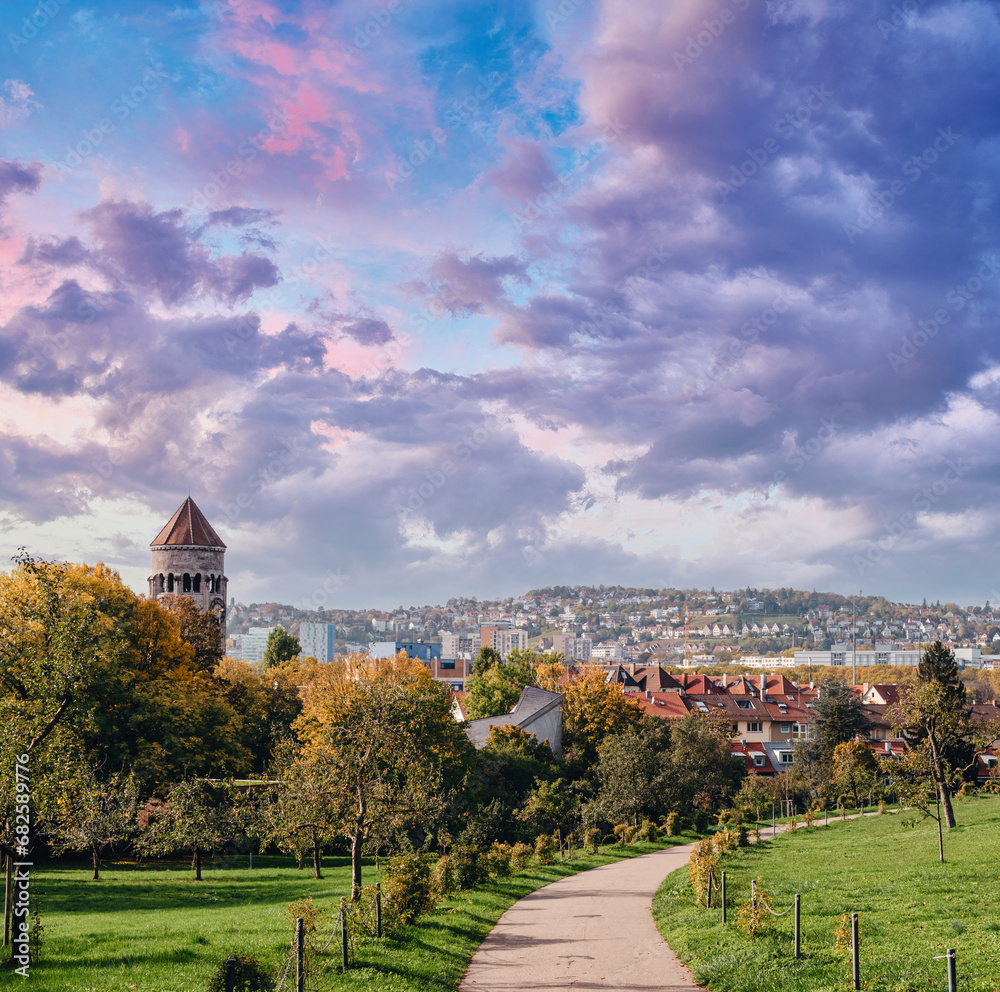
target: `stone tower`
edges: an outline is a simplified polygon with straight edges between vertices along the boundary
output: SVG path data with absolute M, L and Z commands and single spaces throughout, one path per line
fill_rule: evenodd
M 201 609 L 215 611 L 220 615 L 224 639 L 228 581 L 224 573 L 224 555 L 226 547 L 193 500 L 188 496 L 150 545 L 152 553 L 152 574 L 148 580 L 150 598 L 156 600 L 165 595 L 183 595 L 193 600 Z

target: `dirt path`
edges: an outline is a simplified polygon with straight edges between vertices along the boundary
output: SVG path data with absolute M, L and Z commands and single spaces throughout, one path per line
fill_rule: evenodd
M 641 990 L 645 992 L 678 992 L 698 989 L 688 968 L 681 963 L 657 932 L 650 910 L 652 898 L 667 874 L 686 863 L 692 846 L 684 845 L 586 871 L 550 884 L 520 900 L 504 914 L 477 951 L 460 986 L 460 992 L 533 992 L 537 990 L 566 990 L 572 992 L 595 990 Z

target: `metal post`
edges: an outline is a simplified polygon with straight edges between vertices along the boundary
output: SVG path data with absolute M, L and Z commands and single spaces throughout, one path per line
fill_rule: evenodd
M 751 902 L 752 906 L 756 907 L 756 885 L 755 880 L 751 880 Z
M 708 883 L 706 899 L 706 909 L 712 909 L 712 890 L 714 879 L 712 870 L 710 868 L 708 878 Z
M 772 837 L 776 836 L 776 823 L 775 812 L 775 808 L 772 804 Z
M 250 861 L 249 865 L 250 869 L 253 869 L 253 850 L 251 846 L 249 853 L 249 861 Z
M 376 930 L 378 939 L 382 937 L 382 915 L 381 892 L 381 884 L 379 881 L 375 886 L 376 892 L 375 896 L 376 904 Z
M 237 962 L 235 958 L 229 957 L 226 962 L 225 985 L 225 992 L 234 992 L 235 988 L 236 976 L 235 970 Z
M 957 992 L 957 977 L 956 954 L 956 949 L 950 947 L 946 952 L 947 973 L 948 985 L 948 992 Z
M 801 941 L 800 918 L 800 895 L 796 894 L 794 900 L 794 958 L 798 960 L 801 956 L 800 951 Z
M 296 919 L 295 939 L 296 955 L 296 992 L 304 992 L 305 975 L 304 972 L 304 920 L 301 916 Z
M 727 910 L 726 887 L 726 871 L 721 871 L 721 890 L 720 894 L 721 898 L 722 918 L 723 925 L 727 922 Z
M 348 945 L 347 922 L 348 907 L 345 900 L 342 896 L 341 903 L 341 922 L 342 944 L 342 963 L 344 972 L 348 971 Z
M 859 944 L 858 919 L 858 913 L 854 912 L 851 917 L 852 937 L 852 957 L 853 979 L 853 990 L 861 990 L 860 977 Z

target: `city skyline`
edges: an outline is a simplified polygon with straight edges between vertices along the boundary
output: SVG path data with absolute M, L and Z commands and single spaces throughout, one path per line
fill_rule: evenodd
M 583 582 L 648 587 L 790 587 L 978 604 L 998 601 L 997 548 L 1000 239 L 997 220 L 1000 19 L 988 2 L 784 0 L 768 2 L 540 0 L 539 4 L 296 0 L 144 1 L 134 5 L 15 2 L 0 9 L 0 466 L 0 557 L 17 553 L 111 565 L 139 592 L 149 576 L 149 543 L 188 494 L 226 543 L 230 594 L 239 599 L 359 608 Z

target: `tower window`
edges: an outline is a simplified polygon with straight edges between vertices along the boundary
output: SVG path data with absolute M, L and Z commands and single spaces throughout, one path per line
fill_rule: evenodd
M 196 593 L 200 593 L 201 579 L 201 573 L 196 573 L 193 580 L 193 591 Z
M 188 594 L 191 590 L 191 578 L 189 573 L 184 573 L 183 578 L 183 592 Z
M 174 576 L 172 573 L 167 576 L 167 593 L 174 593 Z
M 161 572 L 158 576 L 158 590 L 161 594 L 165 589 L 165 577 Z

